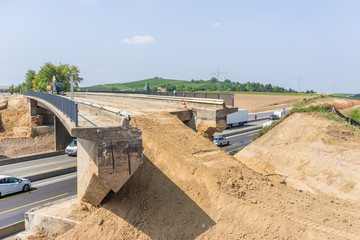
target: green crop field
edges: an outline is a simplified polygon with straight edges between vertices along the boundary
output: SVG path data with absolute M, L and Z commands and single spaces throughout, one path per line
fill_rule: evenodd
M 352 94 L 344 93 L 334 93 L 329 96 L 334 97 L 346 98 L 350 96 Z

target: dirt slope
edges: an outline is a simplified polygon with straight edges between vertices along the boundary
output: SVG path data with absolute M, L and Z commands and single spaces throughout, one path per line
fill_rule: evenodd
M 256 171 L 266 174 L 278 174 L 287 176 L 286 181 L 290 183 L 297 188 L 317 193 L 322 192 L 339 198 L 350 199 L 360 201 L 360 136 L 351 131 L 341 124 L 337 122 L 329 120 L 321 116 L 314 114 L 304 114 L 296 113 L 286 119 L 280 124 L 259 139 L 254 142 L 236 155 L 239 160 Z
M 174 116 L 163 113 L 159 115 L 151 114 L 137 116 L 132 121 L 132 125 L 141 129 L 143 133 L 143 137 L 145 161 L 120 192 L 107 199 L 101 208 L 97 209 L 86 205 L 78 206 L 72 213 L 72 219 L 82 222 L 58 239 L 341 239 L 357 239 L 360 233 L 360 204 L 333 198 L 320 194 L 316 196 L 306 192 L 302 192 L 278 183 L 271 183 L 268 179 L 253 171 L 228 154 L 185 126 Z
M 4 109 L 0 110 L 0 159 L 3 158 L 16 157 L 34 154 L 38 153 L 54 151 L 54 147 L 55 141 L 53 133 L 47 134 L 34 138 L 30 137 L 30 131 L 14 133 L 13 129 L 17 127 L 26 127 L 30 128 L 30 115 L 27 101 L 25 97 L 13 95 L 14 96 L 1 96 L 1 102 L 4 103 Z

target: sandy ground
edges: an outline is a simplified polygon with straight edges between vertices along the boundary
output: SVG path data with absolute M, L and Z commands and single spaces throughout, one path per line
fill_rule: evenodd
M 24 156 L 41 153 L 47 152 L 51 152 L 55 151 L 55 142 L 54 133 L 49 133 L 42 135 L 38 136 L 35 138 L 31 137 L 9 138 L 0 138 L 0 158 L 8 158 Z
M 319 193 L 315 195 L 305 191 L 300 191 L 281 183 L 271 182 L 269 178 L 253 171 L 236 159 L 187 127 L 174 116 L 165 113 L 155 114 L 137 115 L 130 124 L 142 130 L 144 143 L 144 163 L 118 193 L 108 197 L 99 209 L 83 204 L 73 209 L 69 217 L 82 223 L 56 239 L 359 239 L 360 228 L 360 203 L 338 199 Z
M 286 182 L 299 189 L 306 190 L 316 193 L 321 192 L 339 198 L 355 200 L 360 202 L 360 177 L 358 173 L 360 172 L 360 136 L 336 121 L 329 121 L 324 117 L 313 114 L 304 114 L 296 113 L 286 119 L 279 125 L 251 144 L 236 155 L 239 160 L 254 170 L 264 174 L 277 175 L 280 179 L 285 178 L 280 176 L 286 176 Z
M 143 133 L 144 163 L 118 193 L 110 195 L 105 199 L 101 207 L 96 208 L 84 203 L 68 210 L 68 215 L 62 216 L 81 222 L 76 227 L 55 239 L 360 239 L 360 203 L 358 199 L 358 177 L 359 137 L 336 123 L 311 115 L 294 115 L 282 124 L 255 142 L 241 152 L 244 156 L 235 158 L 213 144 L 208 140 L 187 127 L 178 119 L 165 111 L 157 113 L 146 110 L 146 104 L 142 104 L 140 108 L 147 114 L 138 114 L 132 118 L 131 125 L 140 129 Z M 283 99 L 274 100 L 274 105 L 264 98 L 265 103 L 254 102 L 253 111 L 266 111 L 262 107 L 280 107 Z M 284 182 L 284 177 L 278 178 L 264 174 L 282 174 L 288 176 Z M 30 239 L 47 239 L 43 233 Z M 245 106 L 252 107 L 251 101 Z M 126 104 L 118 102 L 119 106 Z
M 234 105 L 240 109 L 248 109 L 250 113 L 254 113 L 267 111 L 271 111 L 280 110 L 284 108 L 288 109 L 293 107 L 292 106 L 295 102 L 304 98 L 310 98 L 314 96 L 303 96 L 281 95 L 266 95 L 244 94 L 235 94 L 234 99 Z
M 28 134 L 24 133 L 16 134 L 13 132 L 13 128 L 18 127 L 30 127 L 30 115 L 26 98 L 22 96 L 15 96 L 2 96 L 1 101 L 6 103 L 5 108 L 0 111 L 0 158 L 16 157 L 23 156 L 45 152 L 54 151 L 55 142 L 53 133 L 49 134 L 42 135 L 35 138 L 29 137 L 30 133 Z

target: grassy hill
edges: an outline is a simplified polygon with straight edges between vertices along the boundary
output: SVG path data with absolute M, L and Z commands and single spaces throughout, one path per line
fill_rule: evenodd
M 182 80 L 166 79 L 156 77 L 132 82 L 111 84 L 98 85 L 87 87 L 80 87 L 80 90 L 85 91 L 144 91 L 144 87 L 147 81 L 148 85 L 149 84 L 151 91 L 157 91 L 157 88 L 163 88 L 170 92 L 174 90 L 178 92 L 217 92 L 217 87 L 220 86 L 220 92 L 225 93 L 243 93 L 276 94 L 280 94 L 301 95 L 305 93 L 298 93 L 294 90 L 290 89 L 288 90 L 281 87 L 275 86 L 268 84 L 265 85 L 260 83 L 250 82 L 243 83 L 235 82 L 231 82 L 230 80 L 226 80 L 218 84 L 216 78 L 213 78 L 209 80 L 196 80 L 186 81 Z M 307 91 L 307 93 L 314 93 L 312 90 L 311 91 Z
M 148 82 L 148 83 L 151 88 L 160 87 L 167 84 L 172 83 L 170 84 L 178 85 L 183 84 L 183 85 L 191 83 L 191 82 L 180 80 L 165 79 L 159 78 L 150 78 L 152 79 L 148 79 L 131 82 L 125 83 L 106 84 L 102 85 L 96 85 L 88 87 L 80 87 L 80 90 L 97 91 L 143 91 L 144 89 L 145 83 Z

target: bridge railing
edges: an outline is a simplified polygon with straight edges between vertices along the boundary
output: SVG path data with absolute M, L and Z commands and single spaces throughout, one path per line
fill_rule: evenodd
M 76 127 L 78 126 L 78 104 L 77 102 L 64 97 L 47 93 L 37 92 L 24 92 L 23 94 L 26 96 L 32 96 L 46 101 L 50 103 L 66 115 L 74 122 Z

